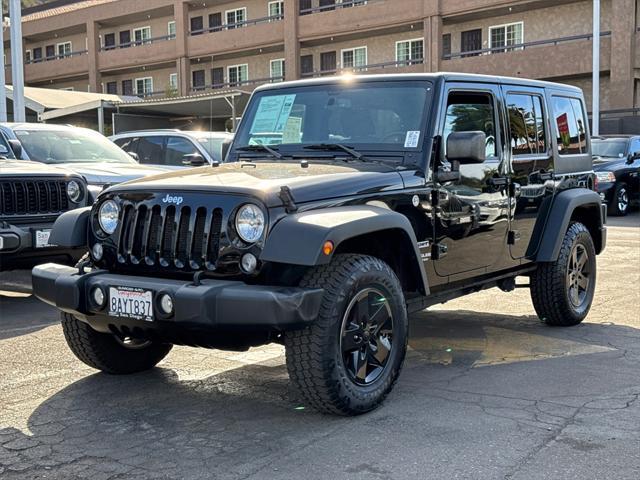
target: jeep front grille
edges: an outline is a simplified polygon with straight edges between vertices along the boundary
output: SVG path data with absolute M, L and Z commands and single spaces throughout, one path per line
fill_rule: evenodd
M 63 212 L 69 209 L 69 202 L 66 191 L 66 181 L 62 180 L 40 180 L 26 181 L 11 180 L 0 182 L 0 215 L 25 215 L 54 214 Z
M 223 213 L 221 208 L 208 209 L 204 207 L 153 206 L 124 204 L 120 216 L 121 225 L 117 242 L 117 259 L 120 264 L 156 266 L 175 268 L 187 270 L 198 270 L 204 268 L 214 271 L 219 252 Z

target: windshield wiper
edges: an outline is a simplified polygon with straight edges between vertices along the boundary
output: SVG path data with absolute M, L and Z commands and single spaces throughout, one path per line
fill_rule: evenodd
M 258 144 L 254 145 L 248 145 L 234 148 L 239 151 L 265 151 L 273 156 L 278 159 L 282 159 L 283 155 L 281 154 L 275 149 L 263 144 Z
M 347 153 L 353 157 L 358 160 L 366 160 L 363 154 L 345 145 L 336 143 L 334 144 L 320 143 L 322 144 L 316 144 L 304 146 L 304 149 L 316 150 L 335 151 L 341 150 Z

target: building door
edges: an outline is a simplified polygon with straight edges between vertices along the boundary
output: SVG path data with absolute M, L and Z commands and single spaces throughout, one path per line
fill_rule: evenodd
M 500 91 L 498 87 L 458 83 L 448 84 L 442 107 L 443 114 L 439 120 L 439 130 L 442 140 L 439 162 L 435 162 L 436 169 L 449 163 L 447 157 L 447 138 L 454 132 L 483 131 L 486 136 L 486 160 L 482 163 L 464 164 L 459 166 L 460 177 L 456 180 L 442 183 L 438 189 L 438 205 L 435 222 L 435 241 L 440 257 L 433 262 L 438 276 L 454 276 L 459 279 L 498 269 L 509 256 L 506 239 L 509 223 L 509 202 L 506 177 L 509 169 L 503 155 L 502 132 L 498 104 Z
M 120 48 L 126 48 L 130 46 L 131 42 L 131 32 L 128 30 L 124 30 L 126 31 L 121 31 L 119 34 Z
M 215 88 L 219 88 L 223 86 L 224 86 L 224 68 L 222 67 L 216 67 L 211 70 L 212 83 L 212 87 Z
M 203 17 L 201 16 L 197 16 L 199 17 L 192 17 L 190 20 L 190 31 L 191 35 L 199 35 L 203 33 L 204 26 L 203 21 Z
M 46 59 L 46 60 L 50 60 L 55 58 L 55 46 L 53 45 L 48 45 L 45 47 Z
M 222 22 L 222 16 L 220 12 L 217 13 L 209 14 L 208 21 L 209 19 L 209 30 L 212 31 L 217 31 L 221 30 Z
M 313 55 L 305 55 L 301 57 L 301 67 L 300 65 L 301 71 L 301 75 L 304 76 L 309 76 L 313 73 L 314 69 L 313 60 Z
M 109 33 L 104 35 L 104 49 L 107 50 L 111 50 L 115 48 L 116 43 L 115 34 L 113 33 Z
M 482 29 L 475 29 L 473 30 L 465 31 L 461 32 L 461 52 L 474 52 L 482 49 Z M 463 55 L 463 57 L 469 56 L 478 55 L 478 53 L 474 53 L 476 54 Z
M 334 73 L 337 68 L 337 60 L 336 51 L 332 51 L 330 52 L 325 52 L 321 53 L 320 59 L 321 63 L 321 71 L 324 73 Z
M 123 80 L 122 83 L 122 94 L 125 95 L 133 95 L 133 81 L 131 80 Z

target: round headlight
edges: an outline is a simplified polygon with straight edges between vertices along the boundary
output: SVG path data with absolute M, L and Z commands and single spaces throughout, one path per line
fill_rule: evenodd
M 264 214 L 260 208 L 253 204 L 244 204 L 238 211 L 235 221 L 236 231 L 242 240 L 248 243 L 253 243 L 259 240 L 264 232 L 265 224 Z
M 68 196 L 72 202 L 77 203 L 82 199 L 83 190 L 77 181 L 72 180 L 67 183 L 66 191 Z
M 104 232 L 110 235 L 114 233 L 117 227 L 118 223 L 119 208 L 117 204 L 112 200 L 108 200 L 102 204 L 99 209 L 98 216 L 99 223 Z

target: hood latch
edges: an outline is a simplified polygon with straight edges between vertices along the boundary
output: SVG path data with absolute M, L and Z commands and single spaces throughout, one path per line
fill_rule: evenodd
M 292 196 L 290 188 L 287 186 L 282 186 L 278 195 L 282 201 L 284 206 L 287 213 L 292 213 L 296 212 L 298 208 L 296 205 Z

